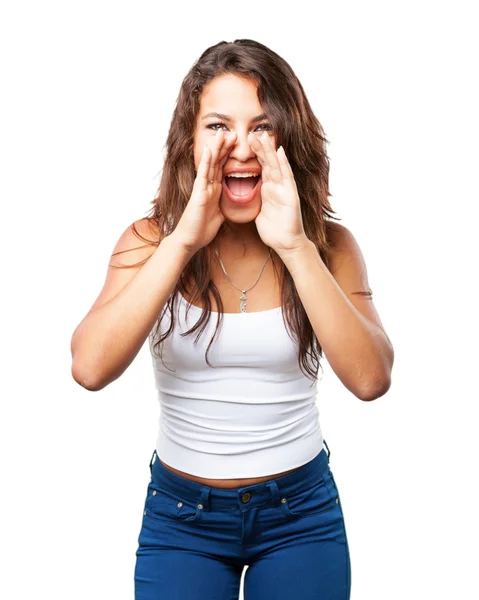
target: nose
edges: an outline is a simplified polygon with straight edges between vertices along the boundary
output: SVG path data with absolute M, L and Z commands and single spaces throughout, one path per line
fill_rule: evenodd
M 238 160 L 240 162 L 245 162 L 253 158 L 256 158 L 256 154 L 251 147 L 248 141 L 248 137 L 249 131 L 240 131 L 236 130 L 236 138 L 231 148 L 229 156 L 234 159 Z

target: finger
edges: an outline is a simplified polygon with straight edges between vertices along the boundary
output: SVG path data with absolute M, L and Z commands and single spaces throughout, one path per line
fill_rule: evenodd
M 270 175 L 270 171 L 263 146 L 258 139 L 253 134 L 249 134 L 248 139 L 251 147 L 255 153 L 262 168 L 262 173 L 261 175 L 262 183 L 266 183 L 271 180 Z
M 236 132 L 226 132 L 224 138 L 224 142 L 220 150 L 219 156 L 217 160 L 218 172 L 218 176 L 222 177 L 222 169 L 224 165 L 228 159 L 231 149 L 236 140 Z
M 217 181 L 217 174 L 216 163 L 220 148 L 223 142 L 223 133 L 221 129 L 217 130 L 217 131 L 213 141 L 211 162 L 209 167 L 208 178 L 211 181 Z
M 283 179 L 283 175 L 280 163 L 278 159 L 277 153 L 271 142 L 269 135 L 265 131 L 260 137 L 260 141 L 263 147 L 266 161 L 267 165 L 270 167 L 268 173 L 270 178 L 276 183 L 282 183 Z
M 250 133 L 248 136 L 248 141 L 251 147 L 257 156 L 258 160 L 262 167 L 267 164 L 267 162 L 264 149 L 262 145 L 254 135 Z
M 278 151 L 278 158 L 281 165 L 282 170 L 284 178 L 287 181 L 295 188 L 297 189 L 296 181 L 295 179 L 293 170 L 289 161 L 286 155 L 282 145 Z
M 290 169 L 289 166 L 284 150 L 282 146 L 278 149 L 277 153 L 278 159 L 283 176 L 283 178 L 289 182 L 291 177 Z
M 223 141 L 223 133 L 221 129 L 218 129 L 213 140 L 211 148 L 211 161 L 208 176 L 209 181 L 217 181 L 216 174 L 217 171 L 216 167 L 216 163 L 220 148 Z
M 208 186 L 208 174 L 210 169 L 211 159 L 211 151 L 207 144 L 205 144 L 198 168 L 197 174 L 194 185 L 198 185 L 201 192 L 202 191 L 206 191 Z
M 227 131 L 221 136 L 221 140 L 218 140 L 218 151 L 214 157 L 214 163 L 212 159 L 212 164 L 210 168 L 213 167 L 214 171 L 213 180 L 222 183 L 222 169 L 227 159 L 232 146 L 235 142 L 236 138 L 236 132 L 232 131 L 233 132 Z

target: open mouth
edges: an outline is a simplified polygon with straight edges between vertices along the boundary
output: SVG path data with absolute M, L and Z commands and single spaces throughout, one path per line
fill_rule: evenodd
M 241 178 L 225 176 L 225 182 L 228 187 L 235 196 L 244 196 L 250 194 L 253 189 L 256 185 L 258 181 L 259 177 L 245 177 Z
M 229 199 L 237 203 L 246 203 L 251 201 L 255 196 L 261 181 L 261 176 L 253 177 L 234 177 L 226 176 L 223 181 L 224 183 L 224 188 Z

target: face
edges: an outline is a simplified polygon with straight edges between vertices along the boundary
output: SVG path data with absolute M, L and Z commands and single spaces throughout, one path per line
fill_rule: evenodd
M 226 74 L 215 78 L 204 87 L 201 97 L 194 138 L 194 155 L 195 169 L 198 169 L 205 143 L 211 147 L 217 130 L 221 128 L 226 133 L 236 131 L 236 138 L 223 168 L 223 173 L 233 171 L 237 168 L 250 169 L 261 172 L 261 166 L 254 152 L 248 142 L 247 136 L 251 132 L 258 137 L 265 131 L 270 135 L 272 144 L 276 149 L 276 136 L 271 123 L 266 117 L 254 120 L 264 112 L 258 100 L 256 83 L 231 74 Z M 261 210 L 261 182 L 259 184 L 252 200 L 244 204 L 233 202 L 223 188 L 219 204 L 220 209 L 227 220 L 237 223 L 246 223 L 254 220 Z M 214 112 L 223 114 L 223 118 L 207 115 Z M 232 185 L 240 185 L 236 179 Z

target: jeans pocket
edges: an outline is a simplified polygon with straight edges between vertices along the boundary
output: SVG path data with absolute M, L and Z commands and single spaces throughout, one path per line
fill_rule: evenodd
M 309 488 L 283 496 L 281 499 L 281 507 L 286 516 L 291 517 L 299 517 L 313 515 L 328 511 L 335 507 L 337 503 L 336 498 L 332 492 L 331 488 L 326 479 L 322 478 Z
M 168 520 L 193 521 L 199 517 L 201 509 L 201 504 L 197 504 L 173 494 L 157 485 L 155 482 L 149 482 L 147 495 L 144 507 L 144 514 L 156 520 Z

